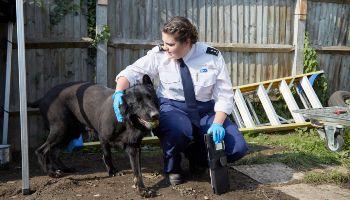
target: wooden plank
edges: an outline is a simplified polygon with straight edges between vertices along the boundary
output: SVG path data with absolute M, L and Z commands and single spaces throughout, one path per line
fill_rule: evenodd
M 97 3 L 98 5 L 102 5 L 107 6 L 108 4 L 108 0 L 98 0 Z
M 224 0 L 221 0 L 217 1 L 218 22 L 217 37 L 217 42 L 221 43 L 225 43 L 225 24 L 230 24 L 225 22 L 225 4 Z
M 219 39 L 219 29 L 220 17 L 218 1 L 217 0 L 213 0 L 212 3 L 212 38 L 211 42 L 219 42 L 218 37 Z
M 78 40 L 74 40 L 73 38 L 70 42 L 68 38 L 67 40 L 60 42 L 61 41 L 56 42 L 53 40 L 46 40 L 30 42 L 26 42 L 25 47 L 27 49 L 48 49 L 67 48 L 87 48 L 89 47 L 91 43 L 89 42 Z M 17 49 L 17 43 L 13 43 L 13 48 L 16 49 Z
M 280 44 L 280 36 L 279 38 L 280 32 L 280 10 L 281 5 L 280 1 L 276 2 L 275 0 L 274 9 L 274 19 L 275 23 L 273 24 L 275 24 L 274 31 L 274 43 L 276 44 Z
M 293 26 L 292 21 L 293 17 L 292 19 L 292 11 L 293 9 L 291 8 L 293 4 L 290 0 L 288 2 L 287 0 L 286 15 L 286 29 L 285 27 L 286 35 L 286 39 L 285 37 L 286 44 L 293 44 L 293 39 L 292 41 L 293 36 L 293 32 L 291 27 Z
M 257 5 L 256 12 L 257 12 L 256 19 L 256 32 L 257 30 L 256 37 L 256 44 L 262 44 L 263 33 L 263 26 L 262 28 L 263 22 L 263 4 L 262 0 L 258 0 L 256 4 Z M 263 66 L 262 63 L 262 55 L 261 53 L 257 53 L 256 56 L 256 82 L 258 82 L 262 81 Z
M 350 31 L 346 31 L 346 30 L 350 30 L 350 15 L 346 15 L 346 13 L 350 13 L 350 5 L 343 5 L 344 7 L 344 12 L 341 14 L 345 15 L 344 20 L 342 24 L 342 29 L 341 27 L 342 32 L 339 38 L 340 41 L 344 41 L 342 43 L 342 45 L 345 45 L 350 46 Z
M 195 24 L 197 22 L 194 20 L 193 13 L 194 15 L 193 11 L 193 7 L 192 5 L 193 1 L 189 0 L 191 1 L 184 1 L 180 2 L 183 3 L 185 7 L 184 11 L 184 15 L 193 23 Z
M 245 127 L 250 128 L 255 127 L 255 125 L 251 115 L 246 104 L 243 96 L 240 90 L 238 88 L 234 93 L 234 99 L 241 116 L 243 120 Z
M 122 1 L 121 8 L 122 6 L 121 15 L 122 16 L 120 22 L 121 20 L 121 24 L 122 36 L 124 38 L 128 38 L 130 33 L 130 20 L 129 16 L 130 10 L 130 2 L 128 1 Z
M 231 24 L 232 30 L 232 38 L 231 42 L 234 43 L 238 43 L 238 36 L 239 38 L 238 31 L 238 5 L 237 0 L 233 0 L 232 3 L 231 7 L 233 8 L 231 8 L 232 20 L 231 18 L 232 22 Z
M 248 52 L 266 52 L 270 53 L 274 52 L 279 53 L 288 52 L 292 52 L 294 49 L 292 45 L 269 44 L 257 44 L 235 43 L 227 43 L 229 44 L 221 43 L 216 43 L 206 42 L 207 44 L 216 48 L 222 51 Z M 109 46 L 111 46 L 117 48 L 134 49 L 138 49 L 151 48 L 161 43 L 161 41 L 150 42 L 145 40 L 124 40 L 117 38 L 113 38 L 109 44 Z
M 289 84 L 291 80 L 294 80 L 294 83 L 298 83 L 304 76 L 308 77 L 314 74 L 318 74 L 325 73 L 322 71 L 316 71 L 318 72 L 313 72 L 299 75 L 286 77 L 270 80 L 250 84 L 233 87 L 234 90 L 240 89 L 241 92 L 247 92 L 256 90 L 260 84 L 263 84 L 265 88 L 266 87 L 271 83 L 273 83 L 271 88 L 275 88 L 279 86 L 280 81 L 284 80 Z
M 149 136 L 147 136 L 142 139 L 141 145 L 159 145 L 160 143 L 159 139 L 157 138 L 159 137 L 153 136 L 155 137 Z M 100 144 L 100 142 L 98 141 L 94 142 L 87 142 L 83 144 L 83 145 L 87 147 L 94 146 L 99 146 Z
M 221 22 L 221 24 L 223 31 L 220 33 L 224 33 L 220 36 L 221 41 L 220 39 L 219 42 L 224 43 L 231 43 L 231 38 L 232 32 L 230 24 L 232 24 L 231 19 L 231 7 L 230 0 L 224 0 L 222 4 L 224 15 L 223 13 L 224 19 L 223 17 L 223 22 Z
M 108 78 L 107 71 L 107 41 L 102 41 L 97 44 L 96 69 L 96 82 L 103 85 L 107 86 Z M 96 33 L 100 35 L 103 30 L 103 26 L 107 25 L 107 11 L 108 7 L 106 5 L 102 4 L 98 4 L 96 7 Z
M 256 26 L 257 20 L 256 16 L 257 8 L 257 4 L 256 0 L 255 1 L 251 1 L 249 5 L 249 29 L 249 43 L 252 44 L 256 44 L 257 32 L 257 28 L 256 30 L 257 24 Z M 256 64 L 257 60 L 256 59 L 256 54 L 251 53 L 247 54 L 249 55 L 248 60 L 249 58 L 249 81 L 250 83 L 255 82 L 257 81 Z
M 283 97 L 290 112 L 293 118 L 296 123 L 300 123 L 305 122 L 305 120 L 303 116 L 301 114 L 293 112 L 295 110 L 299 110 L 299 108 L 292 94 L 290 89 L 285 80 L 282 80 L 280 83 L 279 90 Z
M 250 23 L 249 25 L 250 21 L 249 17 L 250 13 L 249 10 L 250 6 L 249 4 L 249 0 L 244 0 L 243 9 L 243 36 L 242 34 L 243 42 L 246 43 L 250 43 L 249 40 L 249 35 Z M 245 64 L 246 63 L 249 61 L 245 60 Z M 246 59 L 246 56 L 245 57 Z
M 275 2 L 274 6 L 273 4 L 274 10 L 274 18 L 273 16 L 275 26 L 274 29 L 274 36 L 273 40 L 275 44 L 279 44 L 280 42 L 279 38 L 280 30 L 280 21 L 279 16 L 280 2 Z M 278 71 L 279 73 L 279 64 L 278 60 L 280 55 L 281 54 L 273 53 L 273 78 L 278 78 L 279 76 Z
M 317 52 L 321 53 L 340 54 L 349 54 L 350 52 L 350 47 L 348 46 L 319 46 L 315 45 L 311 47 L 314 48 Z
M 237 52 L 231 52 L 231 61 L 232 63 L 231 78 L 233 86 L 237 86 L 238 84 L 238 69 L 239 71 L 238 66 L 239 68 L 237 58 Z
M 200 1 L 201 7 L 200 5 L 199 12 L 199 37 L 200 41 L 205 41 L 206 39 L 207 28 L 206 19 L 206 9 L 207 5 L 206 5 L 205 1 Z
M 279 9 L 279 23 L 280 25 L 278 37 L 279 39 L 279 44 L 286 44 L 286 39 L 286 10 L 287 4 L 286 6 L 286 1 L 281 1 Z
M 303 51 L 304 45 L 305 25 L 305 19 L 299 16 L 307 15 L 306 14 L 304 10 L 306 5 L 306 0 L 297 0 L 296 3 L 296 8 L 294 12 L 295 13 L 294 22 L 294 32 L 293 34 L 294 38 L 293 43 L 296 48 L 295 49 L 293 62 L 292 71 L 292 75 L 294 75 L 299 74 L 303 72 L 303 64 L 304 58 Z
M 117 34 L 117 22 L 118 24 L 117 20 L 119 16 L 115 16 L 118 14 L 116 13 L 120 14 L 117 10 L 117 2 L 121 2 L 119 1 L 113 1 L 109 3 L 107 13 L 109 13 L 108 15 L 108 19 L 107 19 L 110 30 L 111 37 L 118 37 Z
M 322 45 L 328 45 L 326 46 L 334 45 L 338 45 L 338 39 L 340 31 L 340 25 L 338 20 L 340 19 L 339 13 L 339 9 L 341 9 L 341 6 L 336 4 L 333 4 L 329 5 L 328 3 L 328 8 L 327 10 L 329 14 L 328 15 L 330 19 L 329 20 L 327 16 L 326 26 L 326 30 L 328 30 L 323 33 L 324 38 L 322 38 Z
M 270 44 L 274 44 L 274 29 L 275 25 L 274 12 L 274 4 L 273 0 L 270 0 L 268 6 L 267 24 L 268 27 L 267 32 L 267 43 Z
M 268 95 L 263 84 L 258 85 L 257 94 L 263 107 L 266 114 L 272 126 L 279 125 L 281 124 L 279 120 L 275 110 L 273 107 L 271 100 L 270 100 Z
M 238 8 L 237 6 L 238 12 L 238 17 L 237 15 L 238 19 L 238 43 L 244 43 L 244 1 L 242 0 L 238 0 Z
M 303 123 L 299 123 L 283 124 L 275 126 L 262 126 L 251 128 L 240 128 L 238 129 L 242 132 L 251 132 L 249 133 L 256 132 L 270 132 L 283 131 L 292 130 L 298 128 L 306 127 L 310 127 L 312 126 L 310 122 L 307 122 Z
M 147 29 L 146 22 L 146 1 L 141 1 L 139 2 L 138 13 L 139 13 L 138 18 L 138 25 L 137 38 L 147 39 L 146 38 L 145 33 L 145 29 Z
M 178 0 L 178 4 L 179 12 L 178 12 L 180 16 L 184 16 L 187 17 L 187 9 L 186 0 Z M 192 19 L 190 18 L 189 18 L 190 20 Z
M 206 8 L 205 12 L 206 10 L 205 16 L 206 14 L 206 36 L 204 41 L 209 42 L 213 42 L 212 35 L 212 31 L 213 31 L 212 27 L 213 19 L 213 12 L 212 14 L 213 9 L 212 8 L 213 0 L 208 0 L 206 4 Z
M 308 0 L 314 2 L 328 3 L 332 3 L 345 4 L 350 4 L 350 0 Z
M 321 108 L 323 107 L 318 98 L 307 77 L 305 76 L 304 76 L 301 81 L 300 83 L 303 89 L 304 90 L 307 97 L 313 108 Z
M 313 24 L 314 32 L 314 33 L 311 37 L 310 35 L 310 40 L 311 44 L 315 44 L 319 45 L 318 42 L 318 36 L 320 23 L 319 25 L 320 21 L 321 23 L 320 16 L 320 12 L 322 11 L 321 6 L 322 4 L 318 2 L 317 2 L 313 4 L 314 6 L 315 12 L 315 16 L 314 21 L 317 21 L 317 23 L 311 23 Z

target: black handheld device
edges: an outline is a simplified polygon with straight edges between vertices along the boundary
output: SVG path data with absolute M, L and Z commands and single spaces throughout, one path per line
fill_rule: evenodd
M 225 146 L 223 141 L 217 144 L 214 143 L 213 139 L 211 134 L 205 134 L 205 141 L 208 153 L 209 168 L 210 172 L 211 183 L 213 190 L 214 194 L 218 194 L 219 195 L 227 192 L 230 188 L 228 169 L 227 162 L 227 158 L 225 152 Z

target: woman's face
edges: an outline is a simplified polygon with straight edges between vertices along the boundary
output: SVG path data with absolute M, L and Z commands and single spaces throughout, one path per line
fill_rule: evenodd
M 162 32 L 162 36 L 163 44 L 164 42 L 163 48 L 166 52 L 170 59 L 178 59 L 183 57 L 188 53 L 191 48 L 191 44 L 189 39 L 185 42 L 182 43 L 175 40 L 175 38 L 173 35 Z

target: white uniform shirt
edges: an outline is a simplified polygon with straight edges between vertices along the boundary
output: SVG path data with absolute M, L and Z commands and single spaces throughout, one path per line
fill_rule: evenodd
M 215 103 L 214 112 L 221 111 L 227 114 L 231 114 L 233 107 L 233 95 L 232 84 L 223 57 L 220 52 L 203 43 L 196 42 L 198 43 L 193 44 L 191 49 L 183 59 L 185 63 L 188 67 L 193 81 L 195 92 L 196 100 L 204 102 L 214 99 Z M 169 59 L 165 51 L 162 51 L 157 45 L 145 55 L 132 64 L 127 67 L 117 75 L 116 80 L 121 76 L 127 77 L 131 87 L 141 81 L 144 74 L 149 75 L 152 79 L 159 77 L 159 84 L 157 90 L 158 97 L 162 97 L 174 100 L 185 101 L 180 72 L 180 65 L 178 61 L 173 59 Z

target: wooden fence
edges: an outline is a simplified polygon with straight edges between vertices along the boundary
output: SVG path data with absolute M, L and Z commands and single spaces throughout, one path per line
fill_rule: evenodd
M 108 66 L 104 68 L 108 86 L 114 87 L 114 79 L 117 73 L 143 55 L 155 45 L 161 43 L 160 27 L 173 16 L 180 15 L 187 17 L 197 26 L 200 34 L 200 41 L 206 42 L 220 49 L 224 56 L 234 86 L 286 76 L 292 75 L 293 64 L 301 60 L 293 61 L 295 53 L 300 50 L 301 40 L 294 41 L 294 38 L 300 38 L 300 34 L 308 32 L 312 45 L 317 49 L 320 68 L 325 70 L 330 82 L 331 91 L 341 89 L 350 90 L 350 80 L 347 76 L 350 69 L 350 0 L 211 0 L 102 0 L 97 0 L 99 4 L 104 7 L 107 14 L 107 23 L 111 31 L 111 36 L 107 46 L 108 53 L 106 57 Z M 75 4 L 80 4 L 82 9 L 74 13 L 69 13 L 56 26 L 50 23 L 50 12 L 53 8 L 53 0 L 44 0 L 42 8 L 35 4 L 25 3 L 26 64 L 27 68 L 27 87 L 29 101 L 39 98 L 50 88 L 59 83 L 82 80 L 95 82 L 95 66 L 90 65 L 87 46 L 90 44 L 80 39 L 87 36 L 87 1 L 74 0 Z M 10 133 L 9 138 L 15 149 L 19 150 L 19 120 L 18 113 L 19 107 L 17 59 L 17 52 L 14 48 L 13 55 L 13 66 L 11 86 L 11 104 Z M 36 112 L 29 112 L 29 137 L 30 146 L 34 147 L 41 143 L 46 136 L 41 119 Z M 294 66 L 299 72 L 302 68 L 301 64 Z
M 27 1 L 24 5 L 26 53 L 27 93 L 28 101 L 33 101 L 43 96 L 52 87 L 60 83 L 82 80 L 87 81 L 94 81 L 94 66 L 89 63 L 88 52 L 87 48 L 90 44 L 80 39 L 87 36 L 87 15 L 86 0 L 81 5 L 81 9 L 74 13 L 67 14 L 57 25 L 50 24 L 50 12 L 53 8 L 53 0 L 43 0 L 43 5 L 39 5 L 31 1 Z M 20 148 L 19 100 L 18 71 L 16 41 L 16 30 L 14 30 L 14 48 L 12 54 L 12 71 L 11 84 L 10 107 L 9 142 L 16 151 Z M 46 137 L 48 132 L 44 127 L 41 117 L 37 111 L 28 110 L 28 135 L 30 147 L 37 147 Z M 80 5 L 80 0 L 74 0 L 76 4 Z M 3 116 L 1 111 L 1 118 Z

